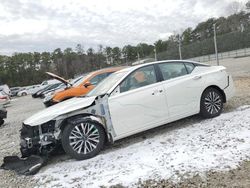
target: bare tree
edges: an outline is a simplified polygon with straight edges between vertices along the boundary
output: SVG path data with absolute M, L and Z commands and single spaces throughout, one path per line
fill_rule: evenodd
M 244 4 L 242 2 L 238 1 L 234 1 L 230 3 L 227 8 L 227 12 L 229 15 L 233 14 L 237 14 L 244 10 Z
M 249 12 L 250 10 L 250 0 L 246 3 L 246 8 Z

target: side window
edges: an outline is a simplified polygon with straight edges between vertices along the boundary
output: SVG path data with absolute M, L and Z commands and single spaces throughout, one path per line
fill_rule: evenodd
M 48 81 L 44 81 L 44 83 L 43 81 L 41 85 L 48 85 Z
M 144 67 L 137 70 L 131 74 L 127 77 L 125 79 L 120 85 L 120 91 L 121 93 L 124 92 L 138 88 L 158 82 L 157 81 L 156 76 L 154 68 L 155 67 L 151 65 L 151 66 Z
M 165 80 L 166 80 L 182 76 L 188 74 L 186 68 L 183 63 L 161 63 L 163 64 L 159 64 L 159 67 L 162 73 L 164 81 Z
M 90 80 L 91 84 L 96 85 L 100 82 L 105 78 L 107 77 L 107 73 L 103 73 L 95 76 Z
M 186 67 L 189 74 L 192 72 L 195 67 L 194 64 L 185 62 L 186 63 L 184 63 Z
M 112 74 L 114 72 L 108 72 L 107 74 L 106 72 L 106 77 Z

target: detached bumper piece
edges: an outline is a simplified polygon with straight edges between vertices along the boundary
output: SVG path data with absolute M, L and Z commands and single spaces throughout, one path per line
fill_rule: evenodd
M 14 171 L 18 174 L 23 175 L 33 175 L 37 173 L 40 169 L 42 167 L 46 164 L 48 158 L 46 157 L 39 156 L 35 155 L 32 155 L 26 158 L 20 158 L 17 156 L 10 156 L 4 157 L 3 164 L 1 165 L 1 169 L 9 170 L 13 170 Z
M 43 166 L 45 166 L 51 153 L 53 152 L 56 147 L 55 146 L 54 139 L 55 138 L 50 136 L 49 133 L 54 132 L 54 126 L 53 122 L 50 122 L 40 127 L 38 126 L 33 127 L 28 125 L 23 124 L 21 131 L 20 129 L 21 135 L 21 141 L 20 145 L 21 157 L 15 156 L 8 156 L 4 157 L 3 163 L 0 168 L 3 169 L 8 170 L 12 170 L 21 175 L 33 175 L 37 173 Z M 39 131 L 48 135 L 44 135 L 44 138 L 45 139 L 41 140 L 39 135 Z M 49 144 L 46 145 L 45 143 L 42 147 L 41 142 L 45 142 Z

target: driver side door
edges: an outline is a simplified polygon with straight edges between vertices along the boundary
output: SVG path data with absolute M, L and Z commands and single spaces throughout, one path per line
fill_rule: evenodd
M 155 127 L 165 122 L 168 118 L 167 104 L 164 89 L 161 82 L 158 82 L 154 66 L 150 65 L 145 67 L 140 68 L 133 72 L 124 79 L 118 87 L 115 94 L 109 97 L 109 106 L 111 118 L 116 135 L 115 139 L 119 139 L 142 131 L 148 129 Z M 135 80 L 135 75 L 139 75 L 141 83 Z M 144 81 L 143 78 L 142 73 L 144 76 Z

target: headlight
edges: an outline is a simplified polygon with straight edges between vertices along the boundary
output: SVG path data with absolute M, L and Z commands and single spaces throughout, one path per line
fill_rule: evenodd
M 51 120 L 53 121 L 50 121 L 41 125 L 42 134 L 47 133 L 53 133 L 55 130 L 55 121 Z
M 50 93 L 46 95 L 43 101 L 44 102 L 46 102 L 52 99 L 54 95 L 54 93 Z

